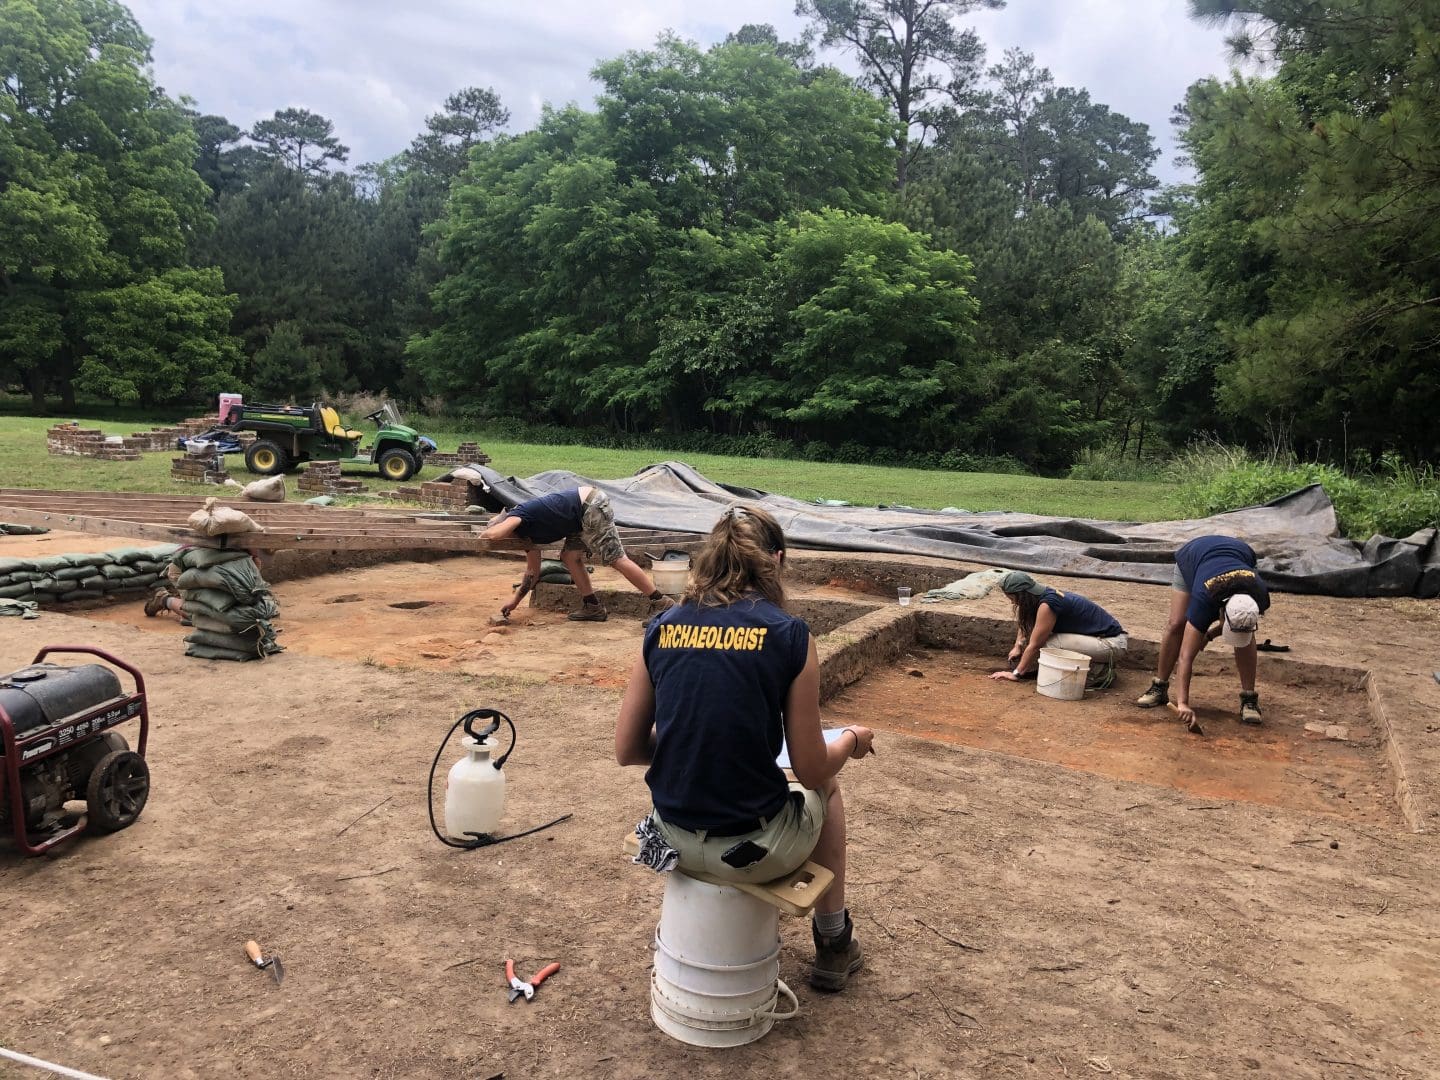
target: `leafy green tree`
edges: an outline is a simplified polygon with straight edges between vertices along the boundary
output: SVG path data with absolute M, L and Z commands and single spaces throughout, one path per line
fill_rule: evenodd
M 651 364 L 667 321 L 693 312 L 711 285 L 719 296 L 734 292 L 734 282 L 718 281 L 700 251 L 763 252 L 776 225 L 802 210 L 883 208 L 892 160 L 887 146 L 893 130 L 883 105 L 831 70 L 803 71 L 768 45 L 724 44 L 706 51 L 666 37 L 653 50 L 631 53 L 596 67 L 603 88 L 596 113 L 547 109 L 535 131 L 476 146 L 469 170 L 453 187 L 440 251 L 449 273 L 431 295 L 439 326 L 413 340 L 409 351 L 428 383 L 443 394 L 538 418 L 611 423 L 617 426 L 697 422 L 699 372 L 666 368 L 661 379 Z
M 838 47 L 852 54 L 862 68 L 862 82 L 893 108 L 901 126 L 895 137 L 897 187 L 903 192 L 911 165 L 945 106 L 971 101 L 985 52 L 975 32 L 958 30 L 953 20 L 974 10 L 1003 8 L 1006 0 L 796 0 L 795 13 L 809 18 L 824 47 Z
M 492 88 L 472 87 L 463 88 L 447 97 L 442 111 L 426 118 L 426 130 L 413 141 L 407 155 L 409 167 L 440 179 L 446 187 L 463 170 L 470 148 L 475 144 L 495 134 L 509 122 L 510 113 Z
M 1440 373 L 1433 360 L 1440 333 L 1440 93 L 1440 31 L 1429 5 L 1406 0 L 1358 0 L 1322 5 L 1292 0 L 1192 0 L 1197 16 L 1233 20 L 1236 51 L 1257 61 L 1270 74 L 1197 83 L 1186 100 L 1184 142 L 1199 174 L 1194 206 L 1181 232 L 1188 258 L 1209 286 L 1235 357 L 1220 370 L 1220 404 L 1231 417 L 1255 430 L 1270 416 L 1291 423 L 1298 443 L 1340 456 L 1348 442 L 1378 455 L 1388 447 L 1432 460 L 1440 451 L 1440 428 L 1430 420 L 1440 408 Z
M 276 111 L 272 117 L 255 123 L 246 136 L 257 145 L 262 157 L 305 175 L 315 176 L 327 172 L 330 162 L 345 164 L 350 150 L 333 136 L 333 124 L 326 118 L 302 108 L 284 108 Z
M 184 110 L 159 92 L 149 74 L 149 41 L 126 9 L 110 0 L 0 0 L 0 379 L 24 384 L 39 409 L 48 390 L 58 390 L 69 407 L 77 389 L 148 403 L 184 397 L 213 387 L 229 376 L 235 352 L 221 317 L 233 302 L 214 271 L 187 269 L 187 239 L 209 227 L 206 186 L 193 169 L 197 146 Z

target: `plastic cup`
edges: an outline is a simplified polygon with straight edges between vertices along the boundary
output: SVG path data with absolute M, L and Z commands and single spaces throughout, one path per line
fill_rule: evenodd
M 901 606 L 908 606 L 910 603 L 912 589 L 909 587 L 898 587 L 898 601 Z

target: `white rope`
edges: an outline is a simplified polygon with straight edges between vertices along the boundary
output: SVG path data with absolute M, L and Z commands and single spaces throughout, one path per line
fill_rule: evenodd
M 14 1061 L 20 1064 L 46 1070 L 57 1075 L 75 1080 L 105 1080 L 105 1078 L 51 1063 L 0 1047 L 0 1056 Z

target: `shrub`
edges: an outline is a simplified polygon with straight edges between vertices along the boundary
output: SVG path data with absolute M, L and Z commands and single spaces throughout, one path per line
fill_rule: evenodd
M 1158 454 L 1144 456 L 1140 459 L 1112 444 L 1081 450 L 1069 472 L 1069 479 L 1095 481 L 1153 481 L 1161 478 L 1168 467 Z
M 1429 466 L 1417 469 L 1392 458 L 1385 458 L 1375 470 L 1350 477 L 1334 466 L 1318 463 L 1260 461 L 1234 449 L 1203 447 L 1186 453 L 1179 464 L 1188 463 L 1190 479 L 1183 486 L 1181 496 L 1182 511 L 1199 517 L 1267 502 L 1307 485 L 1320 483 L 1334 503 L 1340 530 L 1350 538 L 1363 541 L 1376 533 L 1401 538 L 1426 527 L 1440 527 L 1440 480 Z

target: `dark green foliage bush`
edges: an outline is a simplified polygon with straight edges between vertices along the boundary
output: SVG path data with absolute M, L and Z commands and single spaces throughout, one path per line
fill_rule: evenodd
M 1209 454 L 1193 452 L 1183 459 L 1191 477 L 1182 490 L 1182 507 L 1187 514 L 1202 516 L 1264 503 L 1310 484 L 1321 484 L 1334 504 L 1342 533 L 1361 541 L 1378 534 L 1401 538 L 1421 529 L 1440 526 L 1440 480 L 1431 468 L 1415 469 L 1392 457 L 1383 458 L 1379 466 L 1352 476 L 1333 466 L 1319 463 L 1268 462 L 1233 453 Z

